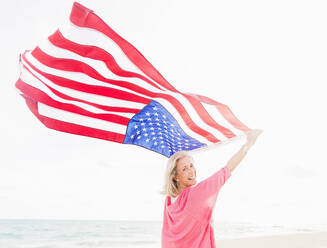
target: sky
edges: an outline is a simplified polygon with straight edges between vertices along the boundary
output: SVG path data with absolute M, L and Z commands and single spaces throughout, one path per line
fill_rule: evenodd
M 327 49 L 326 16 L 327 3 L 323 1 L 293 1 L 289 0 L 263 1 L 172 1 L 129 0 L 119 1 L 80 0 L 80 3 L 93 10 L 119 34 L 136 47 L 171 84 L 181 91 L 206 95 L 229 106 L 235 115 L 250 128 L 260 128 L 264 131 L 220 191 L 214 213 L 215 220 L 240 221 L 272 224 L 327 225 L 327 204 L 326 191 L 327 187 L 326 130 L 327 121 L 326 112 Z M 162 220 L 163 215 L 164 197 L 158 193 L 162 189 L 167 159 L 161 155 L 133 145 L 125 145 L 56 131 L 47 128 L 36 119 L 15 89 L 14 85 L 19 76 L 19 54 L 25 50 L 33 49 L 39 41 L 52 34 L 69 15 L 73 1 L 30 1 L 6 0 L 0 21 L 2 55 L 0 60 L 2 80 L 0 87 L 1 92 L 0 187 L 0 219 L 71 219 Z M 199 182 L 224 166 L 245 141 L 244 139 L 193 154 Z

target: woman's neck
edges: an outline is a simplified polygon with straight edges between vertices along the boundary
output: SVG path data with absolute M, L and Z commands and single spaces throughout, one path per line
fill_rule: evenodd
M 187 187 L 183 185 L 184 186 L 179 186 L 178 189 L 178 193 L 176 197 L 186 188 L 187 188 Z

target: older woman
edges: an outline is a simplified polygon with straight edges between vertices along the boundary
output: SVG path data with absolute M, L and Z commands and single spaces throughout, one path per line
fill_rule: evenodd
M 226 181 L 231 176 L 231 172 L 236 168 L 247 152 L 250 147 L 254 144 L 257 138 L 263 131 L 259 129 L 251 130 L 247 135 L 247 141 L 237 153 L 228 161 L 227 165 L 206 179 L 196 185 L 196 171 L 193 159 L 186 151 L 177 152 L 168 159 L 164 189 L 161 193 L 166 195 L 164 210 L 164 217 L 162 229 L 162 248 L 211 248 L 216 247 L 214 238 L 212 214 L 219 191 Z

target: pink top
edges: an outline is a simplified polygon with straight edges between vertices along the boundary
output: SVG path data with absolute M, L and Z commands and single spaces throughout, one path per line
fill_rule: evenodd
M 167 196 L 165 201 L 163 227 L 162 228 L 162 248 L 215 248 L 215 238 L 214 238 L 212 214 L 216 201 L 220 189 L 231 175 L 231 173 L 227 166 L 225 166 L 211 176 L 195 185 L 184 189 L 173 203 L 171 203 L 171 197 Z

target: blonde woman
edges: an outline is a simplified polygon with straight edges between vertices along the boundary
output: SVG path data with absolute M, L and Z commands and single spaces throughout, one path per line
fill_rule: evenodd
M 251 130 L 247 135 L 247 141 L 235 155 L 228 161 L 227 165 L 206 179 L 196 185 L 196 171 L 193 159 L 187 151 L 178 151 L 169 158 L 167 165 L 164 189 L 161 193 L 166 195 L 164 210 L 164 216 L 162 230 L 162 248 L 215 248 L 215 238 L 214 238 L 212 214 L 219 191 L 234 170 L 245 156 L 248 150 L 255 142 L 257 138 L 262 132 L 260 129 Z

